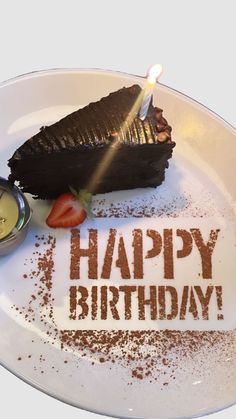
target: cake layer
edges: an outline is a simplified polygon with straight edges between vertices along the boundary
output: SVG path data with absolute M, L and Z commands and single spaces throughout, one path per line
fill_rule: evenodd
M 37 198 L 55 198 L 62 193 L 67 191 L 71 185 L 76 189 L 87 188 L 93 193 L 101 193 L 116 190 L 159 185 L 163 181 L 167 160 L 171 157 L 173 148 L 175 144 L 171 139 L 171 128 L 162 114 L 162 110 L 150 105 L 146 119 L 142 122 L 138 117 L 138 112 L 142 98 L 142 90 L 137 84 L 128 88 L 124 88 L 67 116 L 58 122 L 50 126 L 42 128 L 39 133 L 35 135 L 18 148 L 9 161 L 11 172 L 9 179 L 13 182 L 17 181 L 24 192 L 29 192 Z
M 24 192 L 29 192 L 36 197 L 44 199 L 53 199 L 62 193 L 68 191 L 68 186 L 72 186 L 76 189 L 86 188 L 92 172 L 103 160 L 108 148 L 108 146 L 94 150 L 87 150 L 67 151 L 29 157 L 19 160 L 16 166 L 15 174 L 16 178 L 20 179 L 20 185 Z M 134 147 L 126 145 L 120 146 L 115 155 L 104 176 L 96 179 L 93 189 L 93 193 L 102 193 L 116 190 L 150 186 L 153 187 L 161 184 L 164 179 L 164 172 L 167 165 L 167 161 L 171 156 L 173 144 L 169 143 L 168 144 L 148 145 L 142 145 Z M 158 157 L 156 150 L 158 146 Z

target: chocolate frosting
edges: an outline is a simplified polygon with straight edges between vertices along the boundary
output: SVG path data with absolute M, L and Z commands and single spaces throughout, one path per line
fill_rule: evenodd
M 35 135 L 18 148 L 9 161 L 11 172 L 10 178 L 11 182 L 19 181 L 21 187 L 25 192 L 29 192 L 39 198 L 54 198 L 63 192 L 68 191 L 70 185 L 77 188 L 85 187 L 94 170 L 98 167 L 109 147 L 114 145 L 118 146 L 111 163 L 102 178 L 97 180 L 92 192 L 96 193 L 137 187 L 156 186 L 164 180 L 164 171 L 175 144 L 171 139 L 171 128 L 162 114 L 162 110 L 150 104 L 146 118 L 143 122 L 138 116 L 143 93 L 140 86 L 134 85 L 128 88 L 124 88 L 112 93 L 98 101 L 72 113 L 50 126 L 44 127 Z

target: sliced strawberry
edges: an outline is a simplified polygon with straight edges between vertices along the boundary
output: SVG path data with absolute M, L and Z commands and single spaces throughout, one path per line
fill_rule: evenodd
M 87 213 L 79 199 L 79 193 L 76 197 L 73 193 L 65 193 L 56 199 L 50 213 L 47 218 L 46 222 L 48 226 L 53 228 L 66 227 L 73 227 L 78 225 L 82 223 L 87 217 Z

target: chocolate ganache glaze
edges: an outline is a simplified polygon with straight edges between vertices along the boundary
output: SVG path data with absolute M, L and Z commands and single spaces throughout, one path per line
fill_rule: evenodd
M 50 126 L 42 127 L 40 131 L 17 149 L 8 164 L 11 170 L 9 180 L 13 182 L 18 181 L 23 191 L 31 193 L 35 198 L 52 199 L 69 190 L 70 185 L 76 189 L 86 188 L 93 193 L 103 193 L 116 190 L 129 189 L 140 187 L 155 187 L 161 184 L 164 179 L 165 170 L 168 166 L 168 160 L 172 155 L 172 150 L 175 144 L 171 139 L 171 128 L 162 114 L 162 110 L 150 104 L 145 121 L 139 120 L 138 113 L 143 93 L 139 85 L 134 85 L 128 88 L 123 88 L 105 97 L 100 100 L 72 113 Z

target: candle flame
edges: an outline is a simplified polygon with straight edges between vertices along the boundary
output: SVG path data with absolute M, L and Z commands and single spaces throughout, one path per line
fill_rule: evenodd
M 158 79 L 162 73 L 163 69 L 161 65 L 159 64 L 155 64 L 150 68 L 148 72 L 147 79 L 150 84 L 155 84 Z

